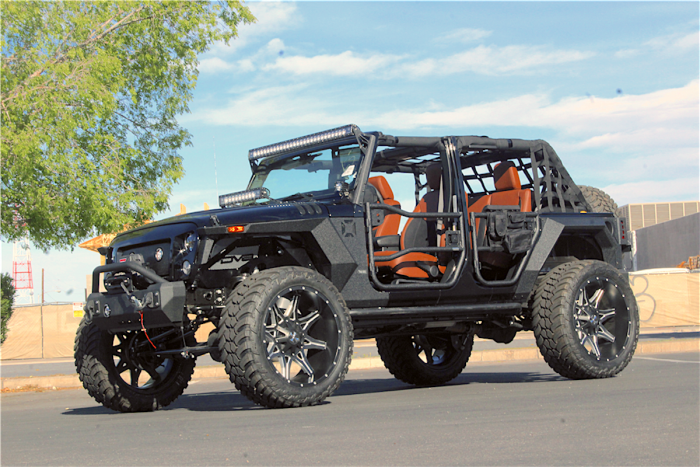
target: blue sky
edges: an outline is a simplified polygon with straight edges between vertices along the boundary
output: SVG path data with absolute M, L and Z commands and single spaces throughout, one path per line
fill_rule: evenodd
M 193 134 L 193 146 L 181 151 L 187 173 L 171 195 L 171 210 L 156 217 L 160 219 L 177 213 L 182 202 L 189 212 L 218 204 L 217 194 L 243 190 L 250 176 L 246 150 L 348 123 L 397 135 L 425 135 L 472 134 L 499 137 L 549 140 L 577 183 L 603 188 L 620 204 L 699 199 L 699 2 L 482 2 L 352 2 L 252 3 L 248 4 L 259 22 L 240 28 L 240 36 L 229 45 L 217 44 L 201 58 L 199 80 L 190 109 L 179 121 Z M 98 254 L 77 249 L 73 253 L 32 251 L 36 297 L 40 294 L 41 267 L 46 269 L 46 301 L 83 301 L 85 277 L 99 262 Z M 2 272 L 11 272 L 12 245 L 2 244 Z M 412 187 L 395 187 L 398 199 L 412 199 Z

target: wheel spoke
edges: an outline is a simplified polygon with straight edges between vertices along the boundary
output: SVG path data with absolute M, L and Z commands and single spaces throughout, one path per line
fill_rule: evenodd
M 424 345 L 423 348 L 423 352 L 424 352 L 427 364 L 432 365 L 433 363 L 433 348 L 428 345 Z
M 282 354 L 280 356 L 280 367 L 282 376 L 289 381 L 291 378 L 291 371 L 292 357 Z
M 269 316 L 271 316 L 272 324 L 274 325 L 278 325 L 282 323 L 285 319 L 286 312 L 284 312 L 280 309 L 276 303 L 272 305 L 272 309 L 273 313 Z
M 598 338 L 596 334 L 589 336 L 592 347 L 593 353 L 594 353 L 596 357 L 600 357 L 601 353 L 598 344 Z
M 600 320 L 599 318 L 600 323 L 604 323 L 605 322 L 609 319 L 615 316 L 615 310 L 613 309 L 607 309 L 605 310 L 600 310 L 599 313 Z
M 615 337 L 608 329 L 603 326 L 599 326 L 599 327 L 596 334 L 598 338 L 601 338 L 606 340 L 610 342 L 615 342 Z
M 597 290 L 596 290 L 594 294 L 590 297 L 590 302 L 593 302 L 593 306 L 597 309 L 599 305 L 602 298 L 604 294 L 604 290 L 601 288 Z
M 578 307 L 585 307 L 589 305 L 589 301 L 584 289 L 581 289 L 576 299 L 576 303 Z
M 291 302 L 287 309 L 284 316 L 293 321 L 297 321 L 298 309 L 298 303 L 299 297 L 296 293 L 291 300 Z
M 313 338 L 307 335 L 304 339 L 303 348 L 305 350 L 324 350 L 328 348 L 326 342 Z
M 130 373 L 131 385 L 137 387 L 138 387 L 138 381 L 141 371 L 142 370 L 136 367 L 132 367 L 129 369 Z
M 315 322 L 319 320 L 321 316 L 319 311 L 314 311 L 303 317 L 299 318 L 298 324 L 302 326 L 302 331 L 307 332 Z
M 120 357 L 118 362 L 115 366 L 116 369 L 118 374 L 120 374 L 127 370 L 127 365 L 125 360 Z
M 294 357 L 294 360 L 301 368 L 310 378 L 309 382 L 312 382 L 314 377 L 314 371 L 309 362 L 306 355 L 303 351 L 299 351 Z
M 268 359 L 272 360 L 274 359 L 283 357 L 285 355 L 280 351 L 279 347 L 275 346 L 270 350 L 268 352 Z
M 576 316 L 577 321 L 590 322 L 591 318 L 585 311 L 581 310 L 580 310 L 578 314 Z

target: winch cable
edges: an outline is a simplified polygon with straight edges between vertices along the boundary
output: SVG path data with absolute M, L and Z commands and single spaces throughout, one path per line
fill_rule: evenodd
M 141 325 L 141 329 L 146 337 L 148 341 L 153 347 L 153 348 L 157 350 L 157 348 L 148 335 L 144 325 L 143 316 L 143 311 L 139 310 Z

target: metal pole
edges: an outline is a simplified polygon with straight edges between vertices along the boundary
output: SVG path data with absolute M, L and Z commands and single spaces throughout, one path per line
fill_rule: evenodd
M 42 289 L 40 310 L 41 318 L 41 357 L 43 360 L 44 356 L 44 328 L 43 315 L 44 293 L 45 288 L 44 283 L 45 285 L 44 278 L 44 268 L 42 268 Z

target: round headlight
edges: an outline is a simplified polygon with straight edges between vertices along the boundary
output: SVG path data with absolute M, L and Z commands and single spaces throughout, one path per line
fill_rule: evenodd
M 190 274 L 192 267 L 189 261 L 185 260 L 182 265 L 182 269 L 181 270 L 184 277 L 186 277 Z
M 186 250 L 190 252 L 194 251 L 197 239 L 197 235 L 194 233 L 190 233 L 185 240 L 184 246 Z

